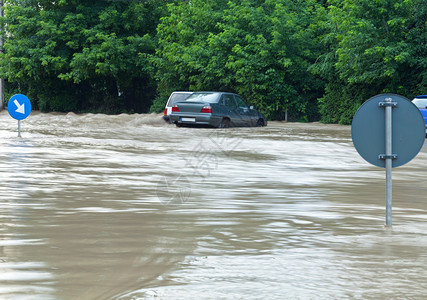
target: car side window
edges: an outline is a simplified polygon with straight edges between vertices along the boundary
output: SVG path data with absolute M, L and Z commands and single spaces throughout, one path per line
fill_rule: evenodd
M 221 102 L 223 102 L 225 106 L 232 108 L 236 108 L 236 104 L 232 95 L 223 95 Z
M 238 107 L 241 108 L 248 108 L 248 105 L 246 103 L 240 96 L 236 95 L 235 97 L 237 102 Z

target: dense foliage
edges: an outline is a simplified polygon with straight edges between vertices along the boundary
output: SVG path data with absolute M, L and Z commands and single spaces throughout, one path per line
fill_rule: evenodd
M 190 7 L 185 1 L 169 6 L 169 16 L 162 19 L 162 23 L 158 28 L 159 47 L 158 51 L 157 76 L 161 83 L 159 90 L 167 94 L 177 88 L 195 90 L 219 90 L 236 92 L 242 95 L 271 118 L 283 118 L 284 111 L 289 110 L 294 116 L 310 117 L 315 118 L 317 110 L 317 98 L 322 95 L 323 83 L 306 69 L 322 54 L 318 38 L 316 22 L 324 16 L 324 11 L 315 1 L 309 0 L 287 1 L 265 0 L 258 1 L 246 0 L 228 2 L 195 0 Z
M 328 0 L 328 22 L 323 26 L 327 29 L 324 37 L 324 44 L 329 50 L 320 56 L 318 62 L 311 68 L 326 79 L 326 87 L 324 96 L 320 99 L 321 113 L 323 121 L 332 122 L 349 123 L 356 110 L 364 100 L 379 93 L 387 92 L 401 94 L 411 99 L 418 94 L 427 94 L 427 0 L 406 0 L 402 1 L 390 0 L 375 1 L 369 0 Z
M 287 113 L 290 119 L 297 120 L 349 123 L 356 110 L 364 100 L 381 92 L 399 93 L 409 98 L 427 92 L 427 0 L 292 0 L 193 0 L 189 1 L 121 0 L 63 0 L 57 1 L 37 0 L 7 0 L 5 6 L 5 16 L 2 21 L 5 41 L 4 50 L 0 57 L 0 75 L 7 79 L 8 92 L 26 92 L 38 108 L 47 111 L 77 111 L 132 112 L 161 111 L 170 93 L 176 90 L 219 90 L 239 93 L 271 119 L 283 119 Z
M 73 0 L 50 1 L 46 0 L 10 0 L 5 3 L 5 18 L 3 22 L 6 28 L 6 35 L 4 53 L 1 57 L 1 72 L 13 86 L 18 85 L 19 90 L 26 91 L 40 109 L 60 111 L 98 110 L 116 112 L 124 110 L 131 111 L 147 111 L 155 94 L 155 84 L 148 59 L 149 54 L 154 54 L 156 45 L 155 38 L 157 24 L 166 11 L 164 3 L 162 7 L 155 1 L 115 1 L 93 0 L 89 1 Z

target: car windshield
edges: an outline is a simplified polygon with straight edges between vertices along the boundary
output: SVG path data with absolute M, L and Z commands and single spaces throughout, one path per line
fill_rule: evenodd
M 213 103 L 217 103 L 219 99 L 219 93 L 193 93 L 192 95 L 188 97 L 185 101 L 188 102 L 202 102 Z
M 427 109 L 427 98 L 415 98 L 412 102 L 419 108 L 425 109 L 426 107 Z

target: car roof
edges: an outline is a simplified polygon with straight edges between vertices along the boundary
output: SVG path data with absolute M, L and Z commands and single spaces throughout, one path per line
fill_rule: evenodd
M 210 91 L 199 91 L 197 92 L 193 92 L 193 94 L 200 94 L 198 93 L 205 94 L 231 94 L 236 95 L 235 93 L 227 92 Z

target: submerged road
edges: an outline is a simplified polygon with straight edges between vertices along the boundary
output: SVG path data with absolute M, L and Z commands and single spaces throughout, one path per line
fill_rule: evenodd
M 407 165 L 393 170 L 393 230 L 385 230 L 385 170 L 370 165 L 361 159 L 353 147 L 348 126 L 270 122 L 268 127 L 255 128 L 205 129 L 179 128 L 165 124 L 159 115 L 46 114 L 34 112 L 21 123 L 22 138 L 17 138 L 17 123 L 3 110 L 0 119 L 0 299 L 408 299 L 423 299 L 427 290 L 427 148 L 423 147 L 419 155 Z

